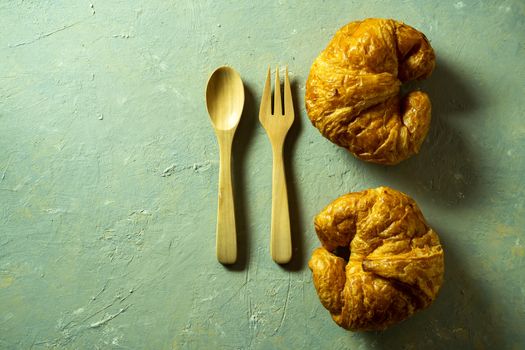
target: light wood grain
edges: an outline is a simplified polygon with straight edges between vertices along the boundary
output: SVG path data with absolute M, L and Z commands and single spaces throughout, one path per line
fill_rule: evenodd
M 218 205 L 217 216 L 216 239 L 216 252 L 218 261 L 224 264 L 234 264 L 237 257 L 237 245 L 235 215 L 233 192 L 231 177 L 231 154 L 234 135 L 241 116 L 244 102 L 244 90 L 241 78 L 237 72 L 229 67 L 220 67 L 213 72 L 208 81 L 206 92 L 206 99 L 208 112 L 215 131 L 219 147 L 220 164 L 219 169 Z
M 284 84 L 284 113 L 282 107 L 280 85 L 279 70 L 277 66 L 276 73 L 274 96 L 274 112 L 271 111 L 271 75 L 270 68 L 268 69 L 266 82 L 260 106 L 259 117 L 261 123 L 265 129 L 272 145 L 273 159 L 272 182 L 272 204 L 270 248 L 272 259 L 279 264 L 284 264 L 290 262 L 292 255 L 292 250 L 291 233 L 289 211 L 287 190 L 285 172 L 283 158 L 283 148 L 285 139 L 294 119 L 293 103 L 287 69 Z

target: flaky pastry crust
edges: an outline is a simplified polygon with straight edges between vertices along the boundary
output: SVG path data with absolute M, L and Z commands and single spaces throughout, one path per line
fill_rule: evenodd
M 352 22 L 341 28 L 313 63 L 307 80 L 305 100 L 307 113 L 313 125 L 319 129 L 321 134 L 336 144 L 345 148 L 359 158 L 370 162 L 393 165 L 417 153 L 428 132 L 431 116 L 431 103 L 427 94 L 416 90 L 400 98 L 400 87 L 403 82 L 428 78 L 435 67 L 435 57 L 433 49 L 424 34 L 403 23 L 388 19 L 367 19 L 362 21 Z
M 315 250 L 308 264 L 313 274 L 313 281 L 321 302 L 330 313 L 334 321 L 343 328 L 354 331 L 382 330 L 411 316 L 414 312 L 426 308 L 434 301 L 443 282 L 444 268 L 444 255 L 438 236 L 434 230 L 428 226 L 420 210 L 414 200 L 402 193 L 387 187 L 381 187 L 360 192 L 347 194 L 335 200 L 316 216 L 314 222 L 316 232 L 323 246 Z M 341 251 L 346 249 L 350 251 L 349 257 L 340 257 Z

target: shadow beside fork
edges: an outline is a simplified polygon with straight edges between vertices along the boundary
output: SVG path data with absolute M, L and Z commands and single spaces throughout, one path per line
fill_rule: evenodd
M 290 271 L 302 271 L 306 266 L 306 261 L 304 232 L 306 232 L 302 216 L 303 210 L 302 202 L 299 191 L 299 184 L 296 180 L 297 178 L 294 163 L 297 147 L 297 142 L 303 131 L 304 125 L 301 111 L 302 109 L 298 102 L 300 101 L 300 89 L 297 81 L 291 79 L 290 83 L 293 100 L 294 114 L 294 121 L 289 131 L 284 144 L 283 156 L 289 204 L 291 233 L 292 237 L 292 258 L 290 262 L 280 266 L 284 269 Z
M 252 88 L 249 84 L 244 83 L 245 101 L 243 112 L 243 116 L 240 121 L 234 138 L 232 150 L 233 154 L 232 177 L 234 190 L 235 212 L 237 236 L 237 261 L 233 264 L 224 266 L 230 271 L 242 271 L 246 269 L 249 261 L 251 234 L 249 227 L 249 201 L 247 187 L 247 176 L 249 176 L 247 157 L 255 131 L 259 124 L 258 120 L 253 117 L 259 115 L 259 105 Z M 290 262 L 280 266 L 284 269 L 290 271 L 302 271 L 305 267 L 305 245 L 303 236 L 305 229 L 303 223 L 301 199 L 299 197 L 299 184 L 295 181 L 296 175 L 294 166 L 294 155 L 296 154 L 297 142 L 303 130 L 303 122 L 300 107 L 298 103 L 300 90 L 296 81 L 290 81 L 294 106 L 295 118 L 286 138 L 283 153 L 289 203 L 291 231 L 292 237 L 292 258 Z

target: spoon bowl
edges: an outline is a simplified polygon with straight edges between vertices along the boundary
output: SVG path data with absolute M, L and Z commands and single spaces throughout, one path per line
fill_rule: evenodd
M 211 75 L 206 88 L 206 103 L 211 122 L 215 130 L 220 152 L 219 173 L 219 187 L 217 217 L 216 242 L 217 259 L 223 264 L 234 264 L 237 256 L 237 248 L 235 215 L 231 175 L 231 151 L 234 134 L 241 116 L 244 102 L 244 90 L 242 81 L 239 74 L 231 67 L 218 67 Z
M 244 87 L 240 75 L 231 67 L 224 66 L 216 69 L 209 78 L 206 90 L 206 101 L 208 113 L 215 130 L 229 130 L 234 128 L 238 125 L 241 115 L 244 103 Z

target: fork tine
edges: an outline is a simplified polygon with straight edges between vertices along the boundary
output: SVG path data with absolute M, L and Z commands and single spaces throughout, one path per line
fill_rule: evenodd
M 271 75 L 270 66 L 268 66 L 266 82 L 265 81 L 265 86 L 264 88 L 259 111 L 259 119 L 262 119 L 271 114 Z
M 274 92 L 274 113 L 272 113 L 276 116 L 282 116 L 283 114 L 282 110 L 281 93 L 281 89 L 279 73 L 279 68 L 277 65 L 276 67 L 275 81 Z
M 294 112 L 293 101 L 292 97 L 290 84 L 288 74 L 288 66 L 286 66 L 286 72 L 284 84 L 284 108 L 285 112 L 284 113 L 286 117 L 290 117 L 293 118 L 294 116 Z

